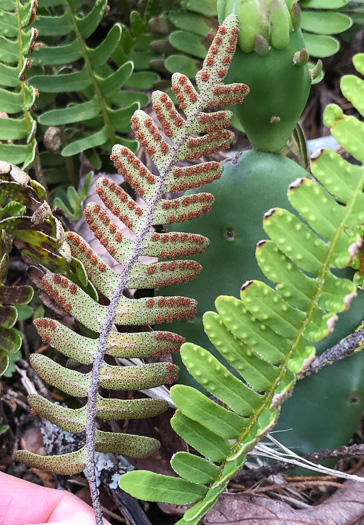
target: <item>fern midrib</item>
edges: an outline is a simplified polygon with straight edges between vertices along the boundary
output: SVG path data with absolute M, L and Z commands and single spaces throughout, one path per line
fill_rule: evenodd
M 17 16 L 18 41 L 19 43 L 18 47 L 19 51 L 19 72 L 23 69 L 25 59 L 23 53 L 22 27 L 21 23 L 20 8 L 20 0 L 17 0 L 16 8 Z M 23 109 L 24 117 L 28 132 L 28 138 L 32 130 L 32 119 L 28 110 Z M 23 101 L 24 109 L 25 107 L 26 100 L 25 85 L 25 81 L 20 80 L 20 85 L 21 93 Z M 26 143 L 29 143 L 28 139 Z
M 312 304 L 305 321 L 302 326 L 284 362 L 281 366 L 282 370 L 265 396 L 261 406 L 252 417 L 250 424 L 248 426 L 237 440 L 232 449 L 230 456 L 237 454 L 241 444 L 248 435 L 258 420 L 263 411 L 271 404 L 276 389 L 288 370 L 288 362 L 296 350 L 301 340 L 306 329 L 312 321 L 313 315 L 324 286 L 326 276 L 330 268 L 330 262 L 338 240 L 345 228 L 347 220 L 350 216 L 358 195 L 360 193 L 362 185 L 361 179 L 356 189 L 354 198 L 350 206 L 346 206 L 347 211 L 330 245 L 330 249 L 323 265 L 321 273 L 318 277 L 319 285 L 316 293 L 312 300 Z M 230 480 L 243 465 L 233 471 L 231 474 L 223 476 L 223 472 L 228 462 L 226 459 L 221 465 L 219 473 L 215 480 L 211 483 L 211 487 L 216 487 L 220 482 L 222 490 L 224 490 L 224 483 Z M 220 492 L 215 497 L 216 500 Z M 202 517 L 204 513 L 199 516 Z
M 91 74 L 94 72 L 91 61 L 90 61 L 84 39 L 83 38 L 78 28 L 75 18 L 73 10 L 69 3 L 69 0 L 62 0 L 66 7 L 69 11 L 72 22 L 73 29 L 80 46 L 82 52 L 82 56 L 84 60 L 87 70 L 90 79 L 100 107 L 103 120 L 105 123 L 108 130 L 109 138 L 112 144 L 115 144 L 117 141 L 113 126 L 110 119 L 107 111 L 107 107 L 104 101 L 102 94 L 98 85 L 94 74 Z
M 150 231 L 153 221 L 154 212 L 164 193 L 164 187 L 166 178 L 174 166 L 181 147 L 185 142 L 190 133 L 189 128 L 201 112 L 206 107 L 205 98 L 200 95 L 199 100 L 195 110 L 185 122 L 184 127 L 184 132 L 176 143 L 170 147 L 170 160 L 164 169 L 160 170 L 158 179 L 158 184 L 155 197 L 150 201 L 144 225 L 141 229 L 135 241 L 134 249 L 124 267 L 124 272 L 117 287 L 114 292 L 109 305 L 107 318 L 100 330 L 99 344 L 97 353 L 94 357 L 93 366 L 91 376 L 91 387 L 88 393 L 86 435 L 87 465 L 90 486 L 96 521 L 97 525 L 102 525 L 102 514 L 97 492 L 96 483 L 96 476 L 94 455 L 95 453 L 95 443 L 94 424 L 96 413 L 97 394 L 99 389 L 99 378 L 104 356 L 107 346 L 107 340 L 112 329 L 116 313 L 116 308 L 126 286 L 129 274 L 135 262 L 138 258 L 140 254 L 143 241 L 145 237 Z

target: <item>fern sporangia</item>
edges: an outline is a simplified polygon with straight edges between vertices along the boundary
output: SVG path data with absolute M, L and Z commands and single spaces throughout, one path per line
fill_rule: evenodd
M 196 301 L 183 297 L 162 297 L 131 299 L 123 294 L 126 287 L 148 288 L 186 281 L 195 277 L 202 268 L 195 261 L 183 260 L 142 264 L 140 256 L 151 255 L 169 259 L 201 252 L 208 244 L 208 240 L 200 235 L 155 233 L 151 226 L 191 220 L 209 211 L 212 204 L 211 194 L 205 193 L 168 200 L 163 197 L 166 193 L 212 181 L 220 177 L 223 168 L 216 162 L 205 162 L 189 167 L 179 167 L 178 163 L 186 159 L 192 160 L 228 148 L 234 134 L 226 129 L 232 112 L 227 111 L 203 112 L 228 103 L 242 102 L 249 89 L 243 84 L 222 85 L 236 46 L 238 30 L 236 15 L 231 15 L 220 28 L 202 68 L 196 77 L 198 93 L 185 75 L 175 74 L 172 79 L 172 89 L 185 116 L 177 112 L 171 99 L 164 92 L 153 93 L 153 108 L 165 134 L 164 138 L 151 118 L 141 110 L 136 111 L 132 119 L 132 127 L 138 140 L 159 170 L 159 176 L 153 175 L 129 149 L 121 145 L 114 146 L 111 157 L 117 169 L 146 204 L 142 208 L 120 187 L 106 177 L 98 179 L 97 192 L 104 205 L 89 203 L 85 211 L 86 219 L 95 236 L 122 268 L 122 273 L 115 273 L 77 233 L 69 232 L 67 238 L 73 254 L 83 262 L 90 280 L 98 290 L 110 300 L 108 307 L 100 304 L 65 277 L 45 271 L 41 285 L 51 298 L 85 327 L 99 334 L 98 340 L 74 333 L 56 321 L 49 319 L 37 319 L 35 324 L 43 339 L 64 354 L 92 367 L 89 374 L 63 368 L 44 355 L 36 354 L 31 357 L 32 366 L 44 380 L 73 396 L 87 397 L 87 404 L 81 409 L 75 410 L 53 405 L 39 396 L 30 396 L 30 402 L 37 412 L 66 429 L 86 433 L 86 445 L 79 450 L 62 456 L 46 457 L 19 450 L 15 457 L 28 465 L 59 473 L 77 473 L 87 467 L 97 524 L 102 523 L 95 473 L 94 450 L 121 453 L 136 457 L 143 457 L 156 451 L 159 445 L 157 440 L 145 437 L 103 432 L 95 428 L 95 416 L 106 419 L 141 418 L 159 414 L 166 409 L 166 401 L 149 399 L 126 401 L 102 398 L 98 388 L 133 390 L 150 388 L 175 381 L 178 374 L 178 366 L 165 362 L 132 366 L 112 366 L 104 362 L 104 353 L 116 357 L 150 357 L 177 351 L 183 341 L 181 337 L 169 332 L 118 333 L 115 325 L 132 326 L 159 324 L 190 316 L 196 311 Z M 135 236 L 131 239 L 124 236 L 108 212 L 123 222 Z
M 25 57 L 34 51 L 35 41 L 38 32 L 33 28 L 27 27 L 33 22 L 36 15 L 37 0 L 32 0 L 24 3 L 19 0 L 8 0 L 0 4 L 0 153 L 1 160 L 22 165 L 24 169 L 28 169 L 34 160 L 36 145 L 35 137 L 36 129 L 36 123 L 31 114 L 38 94 L 36 89 L 27 85 L 26 80 L 26 73 L 31 64 L 31 60 Z
M 189 342 L 180 348 L 183 361 L 194 379 L 223 404 L 217 404 L 194 388 L 182 385 L 173 386 L 171 396 L 178 409 L 170 423 L 174 429 L 196 452 L 178 452 L 170 462 L 178 477 L 165 476 L 143 471 L 135 471 L 122 476 L 119 483 L 124 490 L 141 499 L 185 505 L 195 503 L 178 523 L 196 525 L 215 503 L 234 474 L 243 466 L 246 455 L 275 424 L 281 405 L 293 389 L 297 374 L 307 367 L 315 355 L 314 343 L 326 337 L 333 329 L 339 313 L 348 309 L 357 292 L 354 282 L 336 276 L 332 271 L 353 263 L 362 242 L 362 226 L 364 219 L 364 167 L 350 164 L 333 150 L 325 150 L 312 162 L 312 171 L 316 179 L 299 178 L 288 187 L 288 199 L 301 218 L 281 208 L 270 209 L 264 216 L 263 227 L 270 239 L 259 241 L 256 251 L 257 262 L 265 275 L 276 287 L 254 280 L 242 285 L 240 297 L 219 296 L 215 303 L 217 312 L 207 312 L 203 319 L 205 332 L 220 354 L 236 371 L 241 378 L 235 376 L 209 352 Z M 352 116 L 345 116 L 339 106 L 331 105 L 325 109 L 324 121 L 336 139 L 360 162 L 364 162 L 364 123 Z M 353 75 L 342 78 L 342 91 L 364 117 L 363 95 L 364 81 Z M 364 73 L 364 53 L 354 57 L 354 64 L 360 73 Z
M 133 76 L 133 62 L 122 60 L 123 52 L 118 54 L 119 67 L 113 69 L 108 63 L 115 51 L 121 46 L 122 29 L 119 23 L 110 29 L 105 38 L 96 48 L 91 48 L 85 43 L 97 29 L 108 10 L 107 0 L 97 0 L 90 11 L 83 17 L 80 8 L 83 3 L 70 0 L 58 0 L 51 3 L 52 11 L 47 15 L 37 16 L 34 25 L 39 33 L 39 39 L 53 37 L 61 38 L 61 42 L 55 41 L 53 45 L 37 46 L 32 58 L 33 65 L 47 67 L 47 73 L 53 66 L 56 70 L 54 74 L 38 74 L 31 77 L 30 82 L 43 93 L 67 93 L 70 97 L 70 104 L 66 107 L 62 107 L 48 111 L 39 116 L 39 123 L 48 126 L 75 126 L 81 123 L 86 129 L 81 133 L 76 134 L 62 150 L 62 155 L 71 156 L 95 147 L 101 147 L 109 151 L 114 144 L 118 142 L 135 150 L 138 144 L 119 135 L 130 131 L 130 118 L 141 102 L 147 103 L 148 99 L 143 93 L 128 92 L 124 98 L 121 89 Z M 75 71 L 65 73 L 63 68 L 81 60 L 83 64 L 80 70 L 75 63 Z M 83 102 L 74 103 L 72 99 L 75 93 L 82 93 Z M 39 0 L 39 7 L 48 7 L 50 2 Z

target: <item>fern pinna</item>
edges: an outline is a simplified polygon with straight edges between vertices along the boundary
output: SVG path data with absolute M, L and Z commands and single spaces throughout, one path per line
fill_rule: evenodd
M 169 259 L 201 252 L 209 243 L 203 236 L 184 234 L 162 234 L 152 231 L 152 226 L 190 220 L 210 211 L 213 198 L 207 193 L 168 200 L 162 197 L 167 193 L 195 187 L 220 177 L 222 169 L 218 162 L 206 162 L 188 167 L 178 167 L 178 161 L 191 160 L 228 148 L 234 134 L 227 130 L 231 113 L 227 111 L 207 112 L 202 110 L 242 101 L 249 88 L 243 84 L 222 85 L 236 45 L 238 29 L 236 16 L 232 14 L 218 31 L 202 69 L 196 77 L 198 93 L 185 75 L 174 74 L 171 85 L 186 118 L 179 114 L 170 98 L 160 91 L 153 94 L 153 107 L 166 137 L 165 141 L 149 115 L 139 109 L 132 118 L 132 127 L 138 140 L 159 170 L 159 176 L 153 175 L 127 147 L 116 145 L 111 155 L 116 167 L 145 203 L 146 207 L 141 207 L 120 187 L 105 177 L 99 179 L 97 192 L 105 206 L 90 203 L 85 210 L 86 219 L 95 236 L 121 266 L 122 274 L 114 273 L 76 233 L 67 234 L 73 252 L 84 264 L 90 280 L 101 293 L 111 300 L 109 306 L 99 304 L 67 278 L 47 272 L 42 278 L 42 286 L 53 299 L 87 328 L 100 334 L 98 340 L 78 335 L 52 319 L 39 319 L 34 322 L 44 341 L 48 342 L 65 355 L 92 366 L 91 372 L 85 374 L 64 368 L 42 354 L 34 354 L 31 359 L 32 366 L 44 380 L 73 396 L 88 397 L 86 406 L 77 410 L 56 406 L 39 396 L 30 396 L 30 403 L 37 412 L 67 430 L 86 433 L 86 445 L 79 450 L 62 456 L 46 457 L 18 450 L 17 459 L 31 466 L 64 474 L 77 473 L 87 467 L 97 523 L 102 521 L 95 479 L 94 451 L 107 451 L 141 457 L 151 454 L 158 448 L 158 441 L 147 437 L 103 432 L 95 428 L 95 416 L 106 419 L 141 418 L 159 414 L 166 409 L 165 401 L 149 399 L 126 401 L 102 398 L 98 392 L 100 387 L 125 390 L 144 389 L 175 381 L 179 367 L 168 363 L 156 363 L 137 366 L 111 366 L 105 363 L 104 356 L 145 358 L 179 350 L 182 337 L 168 332 L 119 333 L 115 325 L 125 326 L 158 324 L 193 315 L 197 302 L 185 297 L 128 299 L 122 292 L 127 288 L 151 288 L 189 280 L 199 273 L 201 265 L 189 260 L 143 264 L 138 260 L 141 255 L 156 256 Z M 135 235 L 134 239 L 126 239 L 105 209 L 125 224 Z
M 172 427 L 197 453 L 178 452 L 170 462 L 178 477 L 171 477 L 136 470 L 121 477 L 120 486 L 137 498 L 183 505 L 195 503 L 178 523 L 196 525 L 215 503 L 233 475 L 243 466 L 246 455 L 275 424 L 282 403 L 290 394 L 296 380 L 296 374 L 305 369 L 314 357 L 315 351 L 312 343 L 321 340 L 333 330 L 338 314 L 348 309 L 357 292 L 354 282 L 336 276 L 332 270 L 345 267 L 355 261 L 359 268 L 358 283 L 362 283 L 363 270 L 356 258 L 362 242 L 362 226 L 364 219 L 364 174 L 362 166 L 349 164 L 336 152 L 326 149 L 312 162 L 312 171 L 317 181 L 300 177 L 288 189 L 289 201 L 296 210 L 297 216 L 281 208 L 270 209 L 264 216 L 263 227 L 270 239 L 258 242 L 256 253 L 257 262 L 266 277 L 276 285 L 275 289 L 260 281 L 248 281 L 242 285 L 240 299 L 221 295 L 215 302 L 217 313 L 209 312 L 204 315 L 204 328 L 209 338 L 224 359 L 234 368 L 241 378 L 235 377 L 209 352 L 189 342 L 181 347 L 182 358 L 191 375 L 223 405 L 216 403 L 192 387 L 178 385 L 171 388 L 171 396 L 178 409 L 171 421 Z M 345 116 L 339 106 L 331 105 L 325 109 L 324 120 L 338 141 L 360 162 L 364 162 L 364 123 L 352 116 Z M 342 79 L 342 91 L 363 116 L 363 80 L 351 75 Z M 364 54 L 355 56 L 354 63 L 360 73 L 364 74 Z
M 26 73 L 31 64 L 31 60 L 25 56 L 34 52 L 37 30 L 28 27 L 35 20 L 37 1 L 33 0 L 23 3 L 19 0 L 3 0 L 0 6 L 0 150 L 0 158 L 4 161 L 20 164 L 26 169 L 31 165 L 34 160 L 36 145 L 35 137 L 36 123 L 31 114 L 36 99 L 38 94 L 36 89 L 27 85 L 26 80 Z

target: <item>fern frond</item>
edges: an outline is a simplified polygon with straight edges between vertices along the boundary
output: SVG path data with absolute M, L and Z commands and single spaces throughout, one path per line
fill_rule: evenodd
M 178 408 L 171 422 L 172 427 L 201 456 L 190 453 L 177 453 L 170 463 L 180 478 L 174 478 L 137 470 L 121 477 L 120 486 L 135 497 L 184 505 L 200 501 L 186 512 L 179 524 L 197 523 L 216 502 L 231 478 L 243 465 L 246 455 L 275 424 L 281 405 L 291 393 L 298 373 L 306 368 L 315 356 L 314 343 L 326 337 L 333 329 L 339 313 L 347 310 L 356 294 L 356 285 L 351 281 L 335 276 L 333 270 L 352 264 L 360 246 L 364 213 L 364 168 L 345 162 L 335 151 L 325 150 L 312 164 L 312 171 L 318 182 L 305 178 L 298 179 L 288 187 L 288 199 L 301 218 L 283 209 L 273 208 L 264 215 L 263 227 L 270 239 L 258 243 L 256 253 L 257 262 L 266 277 L 275 284 L 274 288 L 260 281 L 248 281 L 242 286 L 240 297 L 219 296 L 215 303 L 217 312 L 207 312 L 203 319 L 205 332 L 220 354 L 238 372 L 238 378 L 206 350 L 189 342 L 181 347 L 182 360 L 197 382 L 221 402 L 222 407 L 192 387 L 178 385 L 172 388 L 170 395 Z M 359 162 L 363 163 L 364 123 L 353 117 L 346 117 L 338 106 L 331 105 L 326 108 L 324 119 L 335 137 Z M 351 75 L 342 80 L 343 92 L 364 116 L 361 94 L 364 88 L 364 81 Z M 355 57 L 355 64 L 360 72 L 364 71 L 364 54 Z
M 129 25 L 121 24 L 122 32 L 120 42 L 113 54 L 113 59 L 119 67 L 126 61 L 132 61 L 134 65 L 134 71 L 130 78 L 127 82 L 126 87 L 133 90 L 132 92 L 120 92 L 117 99 L 121 102 L 123 98 L 138 95 L 142 108 L 148 103 L 148 98 L 147 94 L 140 92 L 141 89 L 146 90 L 152 88 L 159 78 L 158 74 L 150 70 L 149 62 L 162 59 L 162 54 L 150 50 L 150 44 L 153 39 L 153 37 L 148 30 L 148 23 L 150 19 L 158 13 L 160 9 L 159 2 L 148 2 L 143 18 L 139 11 L 130 12 Z
M 156 450 L 158 443 L 152 438 L 101 432 L 95 429 L 95 417 L 113 418 L 136 417 L 146 417 L 165 411 L 167 402 L 148 399 L 121 402 L 117 400 L 100 398 L 99 387 L 129 390 L 149 388 L 176 381 L 179 367 L 165 362 L 132 366 L 110 366 L 103 361 L 105 353 L 118 357 L 150 357 L 177 351 L 182 343 L 182 337 L 169 332 L 118 333 L 116 326 L 139 326 L 169 322 L 193 315 L 197 301 L 183 297 L 129 299 L 123 292 L 129 286 L 144 287 L 168 285 L 193 279 L 201 269 L 195 261 L 181 260 L 143 265 L 138 257 L 152 254 L 165 258 L 198 253 L 207 246 L 208 240 L 200 235 L 154 233 L 151 226 L 190 220 L 209 211 L 213 200 L 210 194 L 168 200 L 163 197 L 176 182 L 176 178 L 184 184 L 192 174 L 193 184 L 211 181 L 221 175 L 219 163 L 205 162 L 189 171 L 177 167 L 179 161 L 189 158 L 191 146 L 194 158 L 225 148 L 229 146 L 233 136 L 225 129 L 232 112 L 205 113 L 205 109 L 219 105 L 221 88 L 237 41 L 237 19 L 233 14 L 219 30 L 213 44 L 221 50 L 218 55 L 209 54 L 202 70 L 196 77 L 199 93 L 184 75 L 174 74 L 172 84 L 185 116 L 178 114 L 170 98 L 162 92 L 154 92 L 152 99 L 157 116 L 166 133 L 165 139 L 151 118 L 143 111 L 137 109 L 132 118 L 132 126 L 137 138 L 159 171 L 159 176 L 153 175 L 131 150 L 122 145 L 115 145 L 111 157 L 118 169 L 146 204 L 142 208 L 120 187 L 106 177 L 98 179 L 97 192 L 103 204 L 89 203 L 85 211 L 86 220 L 95 236 L 122 268 L 122 273 L 116 273 L 75 233 L 68 233 L 67 237 L 72 253 L 84 264 L 91 283 L 111 301 L 108 306 L 102 305 L 65 277 L 45 272 L 40 285 L 53 300 L 81 324 L 100 335 L 97 340 L 73 334 L 65 327 L 50 319 L 38 319 L 35 324 L 44 341 L 53 344 L 60 352 L 81 362 L 92 364 L 92 370 L 86 374 L 64 368 L 45 356 L 32 356 L 32 364 L 42 378 L 73 396 L 88 397 L 85 410 L 60 410 L 37 398 L 30 399 L 40 414 L 73 431 L 86 433 L 86 445 L 75 453 L 57 457 L 44 457 L 24 451 L 16 452 L 17 459 L 29 465 L 59 473 L 80 472 L 87 465 L 97 523 L 102 522 L 95 478 L 95 450 L 107 450 L 143 458 Z M 249 89 L 243 84 L 233 84 L 230 90 L 240 102 Z M 133 235 L 127 238 L 117 225 L 116 219 L 121 220 Z M 213 125 L 207 126 L 212 118 Z
M 126 139 L 122 135 L 130 130 L 130 119 L 135 110 L 149 101 L 143 93 L 128 92 L 124 98 L 121 87 L 127 87 L 133 75 L 133 62 L 125 60 L 125 55 L 121 52 L 118 56 L 118 66 L 115 70 L 107 64 L 121 45 L 123 29 L 119 24 L 114 25 L 109 31 L 104 40 L 95 48 L 90 48 L 85 42 L 98 29 L 107 8 L 107 0 L 97 0 L 89 12 L 82 17 L 79 3 L 75 4 L 68 0 L 52 1 L 52 8 L 58 9 L 57 17 L 52 14 L 38 16 L 34 24 L 39 32 L 39 37 L 55 37 L 62 39 L 51 45 L 37 47 L 33 56 L 33 65 L 55 69 L 54 74 L 33 75 L 30 82 L 43 93 L 67 93 L 70 97 L 74 93 L 81 93 L 84 101 L 48 111 L 39 116 L 39 123 L 48 126 L 69 126 L 82 124 L 86 130 L 76 135 L 62 150 L 62 156 L 71 156 L 95 147 L 101 147 L 109 151 L 117 141 L 136 151 L 137 142 Z M 63 66 L 69 66 L 80 60 L 84 63 L 80 70 L 75 64 L 71 72 L 64 72 Z M 40 1 L 38 5 L 48 7 L 49 3 Z
M 9 263 L 9 258 L 13 244 L 25 250 L 23 252 L 33 256 L 56 271 L 64 272 L 82 285 L 86 285 L 87 279 L 81 264 L 71 257 L 70 249 L 66 241 L 63 229 L 59 221 L 52 216 L 51 211 L 46 201 L 46 192 L 40 184 L 33 180 L 23 171 L 7 162 L 0 162 L 0 187 L 1 201 L 4 206 L 0 208 L 0 375 L 5 372 L 9 362 L 9 355 L 14 354 L 20 349 L 22 340 L 18 332 L 13 329 L 18 317 L 17 310 L 14 305 L 25 305 L 33 298 L 33 289 L 30 285 L 12 286 L 2 284 L 7 274 Z
M 0 159 L 21 165 L 27 170 L 34 160 L 36 144 L 35 138 L 36 128 L 36 123 L 31 114 L 37 95 L 37 90 L 27 85 L 26 80 L 26 71 L 32 62 L 25 57 L 33 52 L 37 35 L 36 29 L 26 29 L 34 21 L 37 1 L 33 0 L 23 3 L 19 0 L 13 0 L 1 4 L 0 9 L 0 123 Z

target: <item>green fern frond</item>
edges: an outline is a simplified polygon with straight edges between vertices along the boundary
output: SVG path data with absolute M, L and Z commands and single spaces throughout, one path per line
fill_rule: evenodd
M 123 24 L 121 25 L 122 31 L 120 43 L 113 54 L 113 59 L 119 67 L 128 60 L 134 63 L 134 71 L 125 86 L 133 92 L 120 92 L 118 96 L 120 101 L 127 96 L 138 96 L 141 107 L 145 106 L 149 100 L 147 94 L 139 91 L 141 89 L 152 89 L 153 85 L 158 81 L 159 77 L 154 71 L 150 71 L 149 62 L 162 59 L 162 55 L 150 49 L 150 44 L 153 39 L 153 35 L 148 30 L 148 23 L 150 18 L 159 10 L 149 2 L 150 8 L 145 11 L 143 18 L 139 11 L 132 11 L 130 15 L 129 27 Z
M 196 78 L 199 93 L 185 75 L 175 74 L 172 79 L 172 89 L 185 116 L 180 115 L 170 97 L 158 90 L 152 97 L 154 111 L 165 134 L 165 139 L 147 113 L 137 109 L 132 118 L 132 128 L 138 140 L 159 171 L 159 176 L 153 175 L 130 149 L 122 145 L 114 146 L 111 158 L 120 173 L 146 204 L 142 207 L 108 177 L 99 178 L 96 191 L 103 204 L 89 203 L 85 211 L 86 221 L 95 236 L 122 268 L 121 274 L 112 270 L 80 236 L 72 232 L 67 233 L 67 241 L 71 247 L 71 254 L 82 262 L 92 285 L 110 301 L 109 305 L 102 305 L 65 277 L 45 271 L 40 286 L 53 300 L 83 326 L 99 335 L 97 340 L 74 333 L 65 326 L 50 319 L 36 319 L 35 325 L 43 340 L 64 354 L 82 363 L 92 365 L 91 371 L 87 373 L 66 369 L 45 356 L 38 354 L 31 357 L 31 365 L 45 381 L 71 395 L 87 397 L 85 409 L 75 410 L 54 406 L 38 396 L 31 396 L 30 402 L 37 412 L 69 430 L 86 433 L 86 445 L 77 451 L 63 456 L 41 456 L 25 451 L 18 451 L 15 458 L 29 465 L 63 474 L 80 472 L 87 465 L 97 524 L 102 523 L 95 478 L 95 450 L 142 457 L 152 454 L 159 446 L 159 441 L 147 437 L 102 432 L 95 428 L 95 416 L 107 419 L 140 418 L 159 414 L 167 408 L 166 401 L 149 399 L 126 401 L 104 398 L 99 395 L 99 388 L 132 390 L 153 388 L 164 383 L 172 384 L 178 376 L 178 366 L 166 362 L 128 366 L 111 366 L 104 361 L 104 354 L 119 358 L 147 358 L 178 351 L 183 339 L 174 333 L 160 331 L 118 332 L 117 326 L 127 327 L 160 324 L 194 315 L 197 302 L 184 296 L 131 299 L 124 295 L 125 288 L 141 288 L 160 287 L 188 281 L 198 275 L 202 267 L 192 259 L 144 264 L 139 259 L 143 255 L 167 258 L 185 257 L 202 251 L 208 246 L 208 239 L 199 235 L 155 233 L 151 226 L 187 221 L 207 213 L 211 209 L 213 198 L 209 193 L 169 200 L 163 197 L 176 186 L 193 187 L 213 181 L 221 176 L 222 168 L 218 162 L 205 162 L 189 167 L 180 167 L 179 162 L 198 158 L 228 148 L 234 135 L 226 129 L 230 123 L 231 111 L 210 112 L 228 98 L 231 103 L 242 102 L 249 89 L 243 84 L 222 85 L 236 45 L 238 29 L 236 16 L 232 15 L 225 21 L 214 41 L 214 47 Z M 123 222 L 133 235 L 125 235 L 118 226 L 117 219 Z
M 170 422 L 173 428 L 201 456 L 190 453 L 177 453 L 170 463 L 180 479 L 136 470 L 121 477 L 120 486 L 135 497 L 184 505 L 200 501 L 186 512 L 179 524 L 197 523 L 216 502 L 231 478 L 243 465 L 246 455 L 274 425 L 279 413 L 280 406 L 291 393 L 298 373 L 306 368 L 315 356 L 314 343 L 326 337 L 333 329 L 339 313 L 347 310 L 356 294 L 356 285 L 348 280 L 336 277 L 332 270 L 352 264 L 360 246 L 364 216 L 364 168 L 345 162 L 335 151 L 325 150 L 312 164 L 312 171 L 318 182 L 305 178 L 297 179 L 288 189 L 289 201 L 302 219 L 284 209 L 271 209 L 264 216 L 263 227 L 270 239 L 258 243 L 256 253 L 257 261 L 263 273 L 276 287 L 271 287 L 261 281 L 248 281 L 242 286 L 240 299 L 221 295 L 215 302 L 217 313 L 207 312 L 203 319 L 205 331 L 220 354 L 236 371 L 241 379 L 232 374 L 209 352 L 191 343 L 184 344 L 181 349 L 183 362 L 197 382 L 221 402 L 217 404 L 192 387 L 178 385 L 172 388 L 171 396 L 178 410 Z M 359 162 L 363 163 L 364 123 L 353 117 L 346 117 L 338 106 L 330 105 L 325 110 L 324 120 L 334 136 Z M 342 79 L 343 93 L 364 116 L 362 97 L 364 81 L 353 75 Z M 355 56 L 354 63 L 360 72 L 364 72 L 364 54 Z
M 0 155 L 1 160 L 22 165 L 24 169 L 28 169 L 34 160 L 36 144 L 35 138 L 36 128 L 36 123 L 31 114 L 37 95 L 37 90 L 27 85 L 26 80 L 26 71 L 30 66 L 31 62 L 25 57 L 33 51 L 37 34 L 36 30 L 28 27 L 34 21 L 37 2 L 33 0 L 23 3 L 19 0 L 10 0 L 1 3 L 0 10 Z
M 137 142 L 128 140 L 122 135 L 130 130 L 130 119 L 135 110 L 148 101 L 143 93 L 128 92 L 126 97 L 121 88 L 127 87 L 132 78 L 133 70 L 133 63 L 119 57 L 118 61 L 120 65 L 116 70 L 107 64 L 121 44 L 123 29 L 119 24 L 114 25 L 100 44 L 95 48 L 90 48 L 85 42 L 98 29 L 107 8 L 107 0 L 97 0 L 88 14 L 82 15 L 80 10 L 82 3 L 69 0 L 52 1 L 52 8 L 57 10 L 57 17 L 52 14 L 38 16 L 34 24 L 38 31 L 40 38 L 57 37 L 57 42 L 51 45 L 37 47 L 33 55 L 33 65 L 54 69 L 54 74 L 33 75 L 30 82 L 43 93 L 67 93 L 70 97 L 69 106 L 50 110 L 44 113 L 38 119 L 40 124 L 48 126 L 65 126 L 69 128 L 81 125 L 85 128 L 83 132 L 76 134 L 62 150 L 62 156 L 71 156 L 96 147 L 108 150 L 117 142 L 136 150 Z M 75 103 L 70 100 L 73 93 L 81 94 L 84 101 Z M 49 2 L 40 0 L 39 6 L 49 7 Z M 72 67 L 72 71 L 64 73 L 64 66 Z M 75 63 L 81 60 L 83 64 L 79 69 Z

